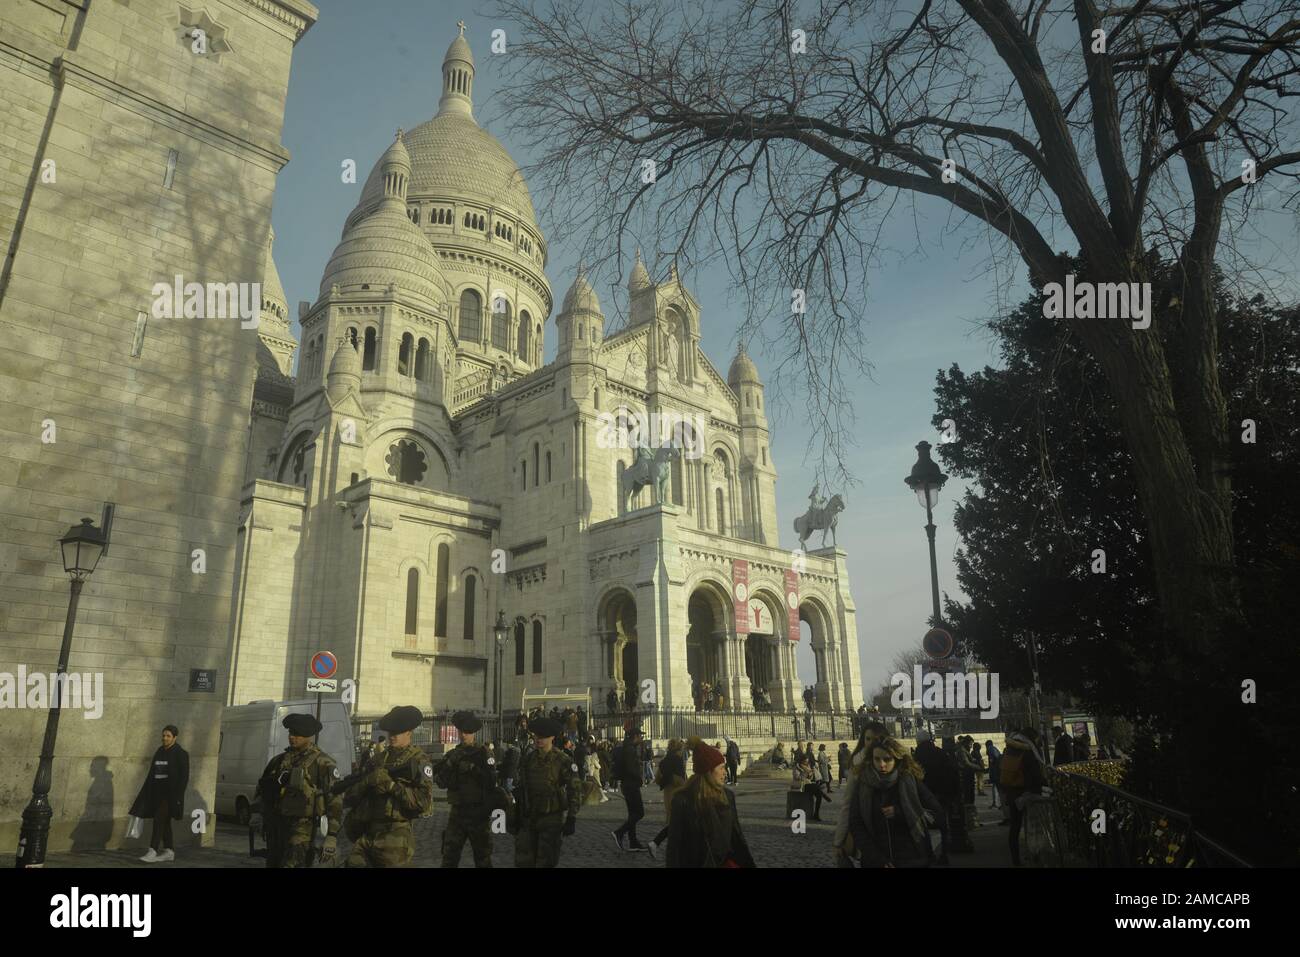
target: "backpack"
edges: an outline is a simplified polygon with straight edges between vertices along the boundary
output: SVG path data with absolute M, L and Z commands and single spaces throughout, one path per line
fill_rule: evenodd
M 1005 789 L 1023 788 L 1025 784 L 1025 774 L 1024 769 L 1025 753 L 1020 750 L 1008 748 L 1003 754 L 998 767 L 998 787 Z

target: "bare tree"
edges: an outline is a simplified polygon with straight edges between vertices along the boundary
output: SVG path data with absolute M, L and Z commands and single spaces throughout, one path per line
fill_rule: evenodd
M 1154 256 L 1177 260 L 1182 286 L 1164 291 L 1154 318 L 1175 333 L 1163 337 L 1119 319 L 1064 319 L 1099 364 L 1118 402 L 1149 532 L 1163 614 L 1187 652 L 1207 653 L 1240 623 L 1226 444 L 1232 440 L 1216 363 L 1217 319 L 1211 285 L 1215 267 L 1243 271 L 1231 241 L 1252 209 L 1294 202 L 1300 139 L 1285 102 L 1300 88 L 1300 22 L 1296 0 L 1136 1 L 1100 9 L 1093 0 L 921 0 L 912 6 L 869 0 L 750 0 L 695 6 L 673 0 L 609 0 L 541 5 L 534 0 L 499 0 L 496 13 L 518 25 L 508 62 L 507 115 L 536 151 L 540 185 L 558 205 L 555 216 L 587 239 L 589 262 L 626 261 L 625 236 L 654 235 L 664 254 L 698 265 L 722 260 L 750 298 L 746 333 L 781 340 L 783 365 L 803 371 L 815 437 L 842 473 L 845 379 L 867 367 L 861 347 L 867 269 L 881 255 L 880 227 L 900 198 L 948 204 L 996 254 L 1021 261 L 1035 283 L 1062 283 L 1077 268 L 1079 281 L 1144 283 Z M 796 289 L 806 295 L 807 312 L 792 309 Z

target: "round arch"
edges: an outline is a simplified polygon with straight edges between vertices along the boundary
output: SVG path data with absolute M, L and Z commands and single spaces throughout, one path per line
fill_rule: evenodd
M 734 609 L 730 588 L 713 578 L 703 577 L 689 587 L 687 612 L 688 626 L 686 645 L 687 670 L 691 677 L 693 697 L 699 702 L 699 692 L 703 685 L 719 686 L 723 671 L 722 657 L 725 639 L 734 629 Z
M 832 677 L 830 649 L 834 642 L 833 620 L 823 600 L 815 596 L 806 596 L 800 599 L 799 610 L 799 620 L 809 626 L 810 644 L 814 659 L 819 701 L 823 699 L 829 694 L 830 681 Z
M 400 464 L 394 464 L 394 447 L 404 441 L 415 445 L 423 461 L 417 455 L 413 467 L 419 473 L 419 464 L 423 465 L 424 469 L 418 481 L 404 483 L 426 488 L 446 489 L 452 486 L 453 473 L 448 460 L 440 444 L 426 433 L 417 429 L 406 427 L 390 427 L 378 432 L 368 447 L 365 458 L 367 474 L 391 481 L 400 481 L 393 469 L 400 469 Z
M 308 428 L 299 432 L 286 446 L 277 468 L 276 474 L 278 482 L 305 487 L 306 481 L 307 462 L 305 451 L 315 433 Z
M 637 626 L 637 607 L 634 593 L 624 585 L 615 585 L 608 588 L 597 601 L 596 630 L 600 645 L 601 664 L 597 672 L 603 679 L 611 682 L 621 698 L 629 688 L 636 688 L 639 680 L 639 648 Z

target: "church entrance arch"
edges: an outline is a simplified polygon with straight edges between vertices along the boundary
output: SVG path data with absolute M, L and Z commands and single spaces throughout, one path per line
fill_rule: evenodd
M 601 601 L 598 612 L 598 627 L 602 645 L 604 673 L 611 681 L 621 700 L 625 702 L 628 689 L 636 690 L 639 682 L 639 674 L 636 601 L 632 594 L 626 589 L 618 588 L 607 594 Z
M 784 638 L 783 630 L 779 624 L 783 620 L 777 617 L 778 604 L 775 599 L 763 593 L 755 593 L 750 599 L 747 606 L 749 630 L 744 642 L 745 671 L 749 679 L 753 705 L 757 708 L 765 708 L 770 704 L 774 688 L 779 676 L 778 650 Z
M 806 634 L 813 659 L 815 674 L 815 690 L 817 707 L 831 707 L 831 684 L 836 677 L 832 672 L 832 664 L 830 652 L 830 640 L 831 632 L 829 615 L 817 600 L 804 600 L 799 607 L 799 613 L 801 632 Z
M 722 657 L 728 629 L 727 598 L 721 587 L 707 582 L 692 591 L 688 603 L 688 631 L 686 640 L 687 668 L 691 678 L 693 695 L 697 705 L 701 704 L 703 685 L 722 690 Z

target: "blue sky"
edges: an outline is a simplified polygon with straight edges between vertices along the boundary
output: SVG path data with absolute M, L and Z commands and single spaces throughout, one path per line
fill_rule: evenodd
M 956 362 L 969 371 L 997 361 L 978 323 L 998 309 L 998 276 L 983 242 L 963 244 L 946 207 L 935 205 L 897 216 L 883 243 L 898 252 L 871 275 L 866 351 L 874 366 L 874 377 L 855 382 L 851 398 L 858 418 L 849 465 L 860 484 L 843 491 L 848 506 L 840 521 L 839 543 L 848 553 L 865 692 L 869 694 L 887 679 L 894 654 L 919 647 L 930 608 L 928 560 L 923 511 L 902 481 L 915 459 L 918 440 L 938 441 L 932 426 L 934 373 Z M 499 74 L 488 46 L 491 29 L 505 25 L 479 16 L 473 2 L 316 0 L 321 17 L 295 49 L 283 137 L 293 159 L 280 175 L 274 209 L 275 259 L 295 318 L 298 301 L 316 299 L 320 277 L 368 172 L 400 126 L 410 130 L 437 111 L 441 60 L 462 18 L 476 59 L 475 116 L 526 169 L 531 159 L 514 140 L 495 97 Z M 796 545 L 791 523 L 806 508 L 813 463 L 797 414 L 773 421 L 772 453 L 778 473 L 778 505 L 783 547 Z M 724 375 L 735 349 L 742 306 L 720 269 L 711 274 L 682 276 L 702 307 L 703 350 Z M 940 590 L 957 596 L 952 556 L 958 544 L 951 524 L 953 504 L 964 489 L 954 480 L 945 489 L 936 512 Z M 547 274 L 558 302 L 576 271 L 578 251 L 550 244 Z M 1264 225 L 1265 246 L 1295 262 L 1295 227 L 1271 221 Z M 815 670 L 805 641 L 798 656 L 802 681 L 810 684 Z M 341 183 L 341 162 L 356 160 L 358 184 Z M 771 393 L 769 356 L 750 350 Z M 1008 288 L 1013 303 L 1028 290 L 1020 270 Z M 547 210 L 535 193 L 541 230 L 553 233 Z M 554 355 L 555 327 L 547 325 L 547 359 Z M 603 300 L 608 295 L 609 277 L 595 285 Z

